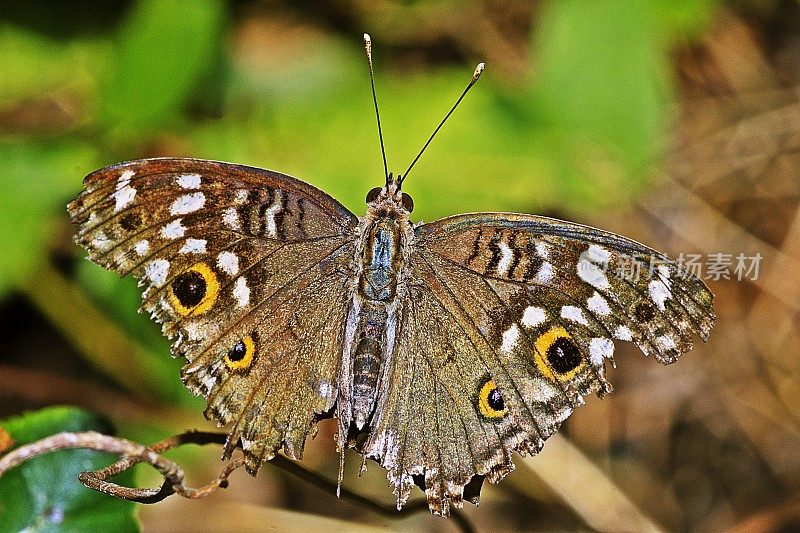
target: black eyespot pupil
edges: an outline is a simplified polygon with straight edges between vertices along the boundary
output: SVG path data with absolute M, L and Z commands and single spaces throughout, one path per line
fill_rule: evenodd
M 635 310 L 635 314 L 638 320 L 644 322 L 648 322 L 654 318 L 655 314 L 654 310 L 652 306 L 643 302 L 641 302 L 636 305 Z
M 192 270 L 179 275 L 172 283 L 172 290 L 175 296 L 182 305 L 187 308 L 191 308 L 197 306 L 202 300 L 206 293 L 207 286 L 205 278 L 197 271 Z
M 376 200 L 381 192 L 381 188 L 379 187 L 375 187 L 369 191 L 366 197 L 366 203 L 370 203 Z
M 228 359 L 235 362 L 241 360 L 245 357 L 246 353 L 246 347 L 243 341 L 241 339 L 228 353 Z
M 574 342 L 564 337 L 560 337 L 551 344 L 547 351 L 547 359 L 554 371 L 560 374 L 566 373 L 578 367 L 581 362 L 581 354 Z
M 406 194 L 407 193 L 402 193 L 401 198 L 401 203 L 404 209 L 409 212 L 412 212 L 413 210 L 414 205 L 413 200 L 410 195 Z
M 505 407 L 504 401 L 500 392 L 495 388 L 490 391 L 488 395 L 487 402 L 490 408 L 496 411 L 504 411 Z

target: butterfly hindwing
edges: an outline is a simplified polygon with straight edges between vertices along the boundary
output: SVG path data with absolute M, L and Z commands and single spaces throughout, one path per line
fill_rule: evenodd
M 561 406 L 541 403 L 542 398 L 525 400 L 523 392 L 508 386 L 503 397 L 498 397 L 495 388 L 514 384 L 516 370 L 494 356 L 491 344 L 477 327 L 465 327 L 462 305 L 431 265 L 418 261 L 414 266 L 414 278 L 426 280 L 418 285 L 411 285 L 402 305 L 400 332 L 392 372 L 393 378 L 389 383 L 364 451 L 387 469 L 400 505 L 404 504 L 414 483 L 425 489 L 431 511 L 447 515 L 450 505 L 460 507 L 463 499 L 476 502 L 483 477 L 496 482 L 512 470 L 511 451 L 534 452 L 541 447 L 544 438 L 558 427 L 551 420 L 513 417 L 509 414 L 514 409 L 553 413 L 553 419 L 560 419 Z
M 233 424 L 226 454 L 241 439 L 251 472 L 282 445 L 291 456 L 300 456 L 305 436 L 313 429 L 314 415 L 330 409 L 336 398 L 335 386 L 341 348 L 341 332 L 349 297 L 346 272 L 352 258 L 357 218 L 325 193 L 289 176 L 250 167 L 190 159 L 150 159 L 119 164 L 91 173 L 85 180 L 86 190 L 68 207 L 73 220 L 81 225 L 77 241 L 85 247 L 93 260 L 123 275 L 133 273 L 145 287 L 143 308 L 156 318 L 173 341 L 173 354 L 188 359 L 182 375 L 189 389 L 208 398 L 207 415 L 220 424 Z
M 513 469 L 512 452 L 535 453 L 589 392 L 607 393 L 612 389 L 604 375 L 604 361 L 613 359 L 614 339 L 631 341 L 666 364 L 691 348 L 693 333 L 706 340 L 714 321 L 711 293 L 700 280 L 681 271 L 672 260 L 638 243 L 600 230 L 540 217 L 506 214 L 458 215 L 417 227 L 408 291 L 402 305 L 402 337 L 398 340 L 393 382 L 365 452 L 387 468 L 400 503 L 407 497 L 412 481 L 425 487 L 432 511 L 446 514 L 449 506 L 477 496 L 475 484 L 485 477 L 496 482 Z

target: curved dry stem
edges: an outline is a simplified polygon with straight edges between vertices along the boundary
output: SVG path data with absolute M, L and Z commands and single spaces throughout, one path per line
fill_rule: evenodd
M 185 486 L 183 469 L 177 464 L 162 457 L 163 452 L 185 444 L 213 444 L 224 445 L 227 437 L 225 433 L 192 431 L 169 437 L 150 446 L 146 446 L 124 439 L 89 431 L 77 433 L 60 433 L 20 447 L 0 457 L 0 476 L 10 469 L 34 457 L 59 450 L 81 448 L 110 453 L 120 456 L 119 460 L 104 468 L 79 474 L 78 479 L 85 486 L 113 497 L 149 504 L 158 502 L 173 494 L 192 499 L 203 498 L 228 485 L 228 478 L 232 472 L 245 464 L 242 456 L 227 463 L 216 479 L 198 489 Z M 139 463 L 146 463 L 156 469 L 165 479 L 159 488 L 131 488 L 107 481 Z M 427 510 L 427 504 L 423 501 L 412 503 L 399 512 L 393 507 L 383 505 L 342 487 L 340 497 L 381 515 L 391 518 L 399 518 Z M 332 494 L 337 494 L 338 485 L 278 454 L 269 462 L 277 467 Z M 463 532 L 471 532 L 475 529 L 462 513 L 452 509 L 451 515 L 457 527 Z
M 224 435 L 204 432 L 190 432 L 170 437 L 149 447 L 124 439 L 110 436 L 91 431 L 75 433 L 67 432 L 57 434 L 20 447 L 0 458 L 0 476 L 10 469 L 36 456 L 64 449 L 88 449 L 120 455 L 120 460 L 100 470 L 81 473 L 77 479 L 87 487 L 111 496 L 141 503 L 154 503 L 162 500 L 173 493 L 177 493 L 187 498 L 201 498 L 227 485 L 227 478 L 236 469 L 244 465 L 242 458 L 231 461 L 214 481 L 197 489 L 186 486 L 184 482 L 185 475 L 183 469 L 175 463 L 164 458 L 160 454 L 169 449 L 188 443 L 198 444 L 219 443 L 224 442 Z M 159 488 L 130 488 L 106 481 L 141 462 L 149 464 L 164 476 L 164 484 Z

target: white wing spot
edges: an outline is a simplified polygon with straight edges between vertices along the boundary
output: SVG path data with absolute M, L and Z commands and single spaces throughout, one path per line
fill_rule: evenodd
M 586 326 L 590 325 L 588 321 L 580 308 L 573 306 L 563 306 L 561 309 L 561 317 Z
M 626 326 L 622 325 L 617 327 L 615 331 L 613 336 L 619 340 L 628 341 L 633 341 L 633 336 L 631 330 Z
M 599 293 L 595 291 L 593 295 L 587 301 L 587 306 L 589 310 L 596 314 L 600 316 L 606 316 L 610 314 L 611 310 L 607 302 Z
M 665 311 L 665 301 L 671 297 L 671 273 L 668 265 L 662 264 L 657 266 L 657 276 L 648 284 L 648 288 L 650 296 L 653 301 L 661 311 Z
M 548 259 L 549 257 L 549 250 L 547 246 L 544 242 L 537 242 L 535 247 L 538 256 L 544 259 Z
M 597 289 L 606 290 L 610 288 L 609 281 L 601 267 L 595 264 L 588 259 L 589 255 L 587 252 L 584 252 L 579 259 L 577 266 L 577 273 L 580 279 Z
M 137 191 L 130 184 L 130 180 L 135 174 L 133 171 L 127 170 L 122 173 L 117 182 L 115 192 L 111 195 L 115 200 L 115 212 L 118 212 L 122 210 L 132 203 Z
M 516 345 L 519 339 L 520 334 L 520 330 L 516 324 L 512 324 L 502 335 L 502 343 L 501 350 L 505 353 L 510 353 Z
M 553 277 L 553 268 L 551 263 L 547 262 L 543 262 L 537 274 L 537 280 L 541 283 L 547 283 L 551 281 Z
M 649 282 L 648 287 L 649 293 L 652 300 L 661 311 L 665 311 L 665 301 L 670 298 L 671 294 L 670 290 L 662 280 L 658 279 L 655 279 Z
M 589 261 L 596 263 L 608 263 L 611 257 L 611 253 L 604 248 L 596 244 L 592 244 L 584 253 Z
M 205 389 L 205 393 L 208 394 L 213 388 L 217 381 L 214 375 L 210 374 L 204 376 L 202 380 L 202 385 Z
M 506 243 L 501 241 L 498 245 L 501 255 L 499 262 L 497 266 L 497 271 L 498 275 L 505 275 L 510 267 L 513 257 L 513 252 L 511 248 Z
M 279 213 L 282 209 L 281 201 L 281 197 L 276 189 L 274 201 L 265 212 L 266 222 L 266 229 L 269 237 L 274 238 L 277 236 L 277 226 L 275 220 L 275 215 Z
M 110 248 L 113 243 L 103 231 L 99 231 L 92 240 L 92 245 L 100 251 L 104 251 Z
M 318 391 L 319 395 L 327 400 L 331 399 L 331 396 L 334 390 L 332 385 L 326 380 L 321 380 L 318 384 Z
M 229 251 L 221 251 L 217 257 L 217 264 L 219 269 L 231 276 L 237 275 L 239 271 L 239 261 L 237 256 L 233 253 Z
M 179 186 L 185 189 L 198 189 L 201 184 L 201 176 L 198 174 L 185 174 L 178 177 L 176 181 Z
M 200 239 L 188 238 L 185 242 L 179 252 L 184 254 L 189 253 L 206 253 L 206 247 L 207 241 L 204 239 Z
M 172 215 L 181 215 L 190 213 L 201 209 L 205 203 L 205 195 L 201 192 L 195 192 L 181 196 L 176 199 L 171 206 L 170 211 Z
M 595 366 L 601 366 L 604 359 L 610 359 L 613 357 L 614 345 L 611 339 L 605 338 L 591 338 L 589 345 L 589 354 L 591 363 Z
M 235 207 L 228 207 L 223 212 L 223 223 L 230 228 L 237 230 L 241 229 L 241 225 L 238 212 Z
M 195 341 L 203 339 L 203 333 L 202 328 L 200 324 L 194 323 L 189 323 L 184 326 L 187 336 L 190 341 Z
M 149 242 L 146 240 L 141 240 L 135 244 L 134 249 L 138 256 L 144 256 L 148 252 L 149 248 Z
M 184 237 L 185 231 L 185 227 L 182 226 L 181 219 L 177 219 L 170 222 L 163 228 L 161 233 L 164 238 L 172 240 Z
M 236 192 L 234 200 L 237 205 L 240 205 L 246 202 L 248 198 L 248 191 L 244 189 L 240 189 L 236 191 Z
M 250 296 L 250 289 L 247 285 L 246 279 L 243 277 L 239 277 L 236 281 L 234 286 L 233 295 L 237 302 L 239 307 L 244 307 L 249 304 Z
M 546 321 L 546 312 L 541 307 L 529 306 L 524 310 L 521 322 L 526 328 L 531 328 L 539 326 Z
M 165 283 L 168 276 L 170 264 L 166 259 L 157 259 L 148 263 L 145 268 L 145 275 L 155 286 L 161 286 Z

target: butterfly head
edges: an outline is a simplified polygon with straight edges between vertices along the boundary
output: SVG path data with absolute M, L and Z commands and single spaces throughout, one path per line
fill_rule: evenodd
M 372 188 L 366 196 L 366 202 L 370 208 L 380 208 L 380 207 L 398 210 L 402 210 L 408 213 L 412 213 L 414 204 L 411 196 L 401 190 L 401 186 L 403 179 L 399 174 L 396 179 L 389 172 L 385 186 Z

